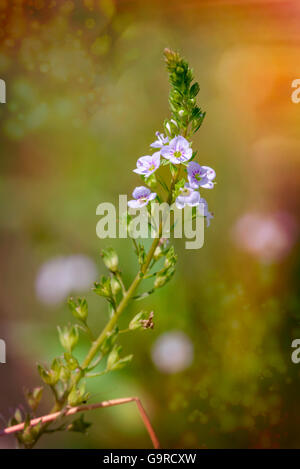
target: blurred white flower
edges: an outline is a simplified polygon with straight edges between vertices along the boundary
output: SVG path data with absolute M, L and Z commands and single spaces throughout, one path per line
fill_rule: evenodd
M 38 298 L 42 303 L 49 304 L 56 304 L 65 300 L 67 296 L 73 292 L 81 292 L 91 287 L 97 275 L 97 270 L 93 261 L 85 255 L 71 255 L 52 258 L 43 264 L 40 268 L 37 275 L 35 284 L 36 294 Z
M 233 238 L 237 246 L 250 253 L 264 262 L 269 263 L 279 261 L 287 255 L 294 244 L 296 240 L 298 232 L 297 224 L 294 218 L 291 214 L 284 212 L 279 212 L 271 214 L 249 213 L 242 216 L 236 223 L 233 228 Z
M 191 365 L 194 355 L 193 344 L 187 335 L 180 331 L 171 331 L 160 335 L 154 344 L 151 351 L 152 359 L 155 365 L 161 372 L 170 374 L 182 371 Z

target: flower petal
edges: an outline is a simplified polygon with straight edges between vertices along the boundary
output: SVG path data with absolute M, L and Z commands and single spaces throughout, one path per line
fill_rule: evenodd
M 133 198 L 135 199 L 144 198 L 148 198 L 151 192 L 150 189 L 144 186 L 139 186 L 135 188 L 132 194 Z
M 128 206 L 131 208 L 138 208 L 142 205 L 139 202 L 139 200 L 129 200 L 128 202 Z

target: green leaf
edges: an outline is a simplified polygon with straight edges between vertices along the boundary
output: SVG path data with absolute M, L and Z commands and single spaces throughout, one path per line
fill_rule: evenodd
M 145 292 L 141 294 L 137 295 L 132 298 L 133 300 L 138 301 L 143 299 L 154 293 L 154 291 L 156 290 L 152 289 L 147 292 Z
M 189 95 L 190 93 L 190 98 L 195 98 L 199 92 L 200 91 L 200 87 L 198 83 L 196 82 L 191 86 L 190 90 Z

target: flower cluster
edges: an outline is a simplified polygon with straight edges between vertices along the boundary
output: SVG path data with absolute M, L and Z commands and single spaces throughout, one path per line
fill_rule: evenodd
M 147 183 L 148 179 L 163 165 L 170 164 L 171 171 L 181 165 L 183 165 L 187 173 L 187 181 L 183 181 L 177 192 L 178 192 L 175 202 L 178 209 L 183 209 L 186 205 L 193 207 L 198 206 L 202 208 L 202 212 L 200 212 L 206 219 L 208 227 L 213 216 L 208 209 L 208 205 L 205 199 L 200 196 L 199 189 L 212 189 L 214 186 L 214 181 L 216 174 L 214 170 L 208 166 L 202 166 L 195 161 L 191 161 L 195 155 L 191 147 L 191 143 L 187 139 L 181 135 L 176 135 L 171 139 L 172 132 L 170 125 L 166 125 L 166 131 L 171 136 L 156 132 L 157 139 L 149 146 L 159 150 L 151 155 L 142 156 L 138 159 L 136 167 L 133 171 L 142 176 L 143 180 Z M 132 208 L 137 208 L 145 206 L 150 202 L 156 199 L 157 194 L 145 186 L 135 187 L 132 195 L 134 199 L 128 202 L 128 206 Z M 176 127 L 176 122 L 173 120 L 172 125 Z

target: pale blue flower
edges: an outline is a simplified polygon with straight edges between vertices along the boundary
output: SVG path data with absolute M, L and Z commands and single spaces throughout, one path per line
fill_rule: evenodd
M 140 208 L 147 205 L 149 202 L 155 199 L 157 194 L 156 193 L 152 193 L 150 189 L 146 187 L 142 186 L 140 186 L 135 188 L 132 194 L 134 200 L 129 200 L 127 205 L 131 208 Z
M 201 166 L 197 163 L 192 161 L 188 165 L 187 171 L 188 173 L 188 178 L 190 186 L 194 189 L 196 189 L 200 187 L 210 189 L 214 188 L 214 184 L 213 180 L 216 176 L 215 171 L 211 168 L 207 166 Z
M 163 133 L 157 132 L 156 133 L 157 140 L 150 145 L 153 148 L 161 148 L 169 142 L 169 138 L 167 136 L 165 137 Z
M 159 168 L 160 164 L 160 152 L 155 152 L 154 154 L 150 156 L 150 155 L 140 157 L 137 162 L 137 168 L 133 170 L 134 172 L 138 174 L 143 175 L 146 177 L 150 176 L 153 173 Z
M 192 207 L 195 206 L 199 205 L 201 199 L 200 196 L 199 192 L 195 191 L 187 184 L 185 184 L 184 188 L 182 188 L 180 193 L 176 199 L 176 205 L 178 209 L 182 209 L 187 205 Z
M 162 147 L 161 150 L 161 155 L 170 161 L 174 164 L 179 164 L 187 161 L 191 159 L 193 152 L 188 141 L 183 136 L 177 136 L 171 140 L 169 144 Z

